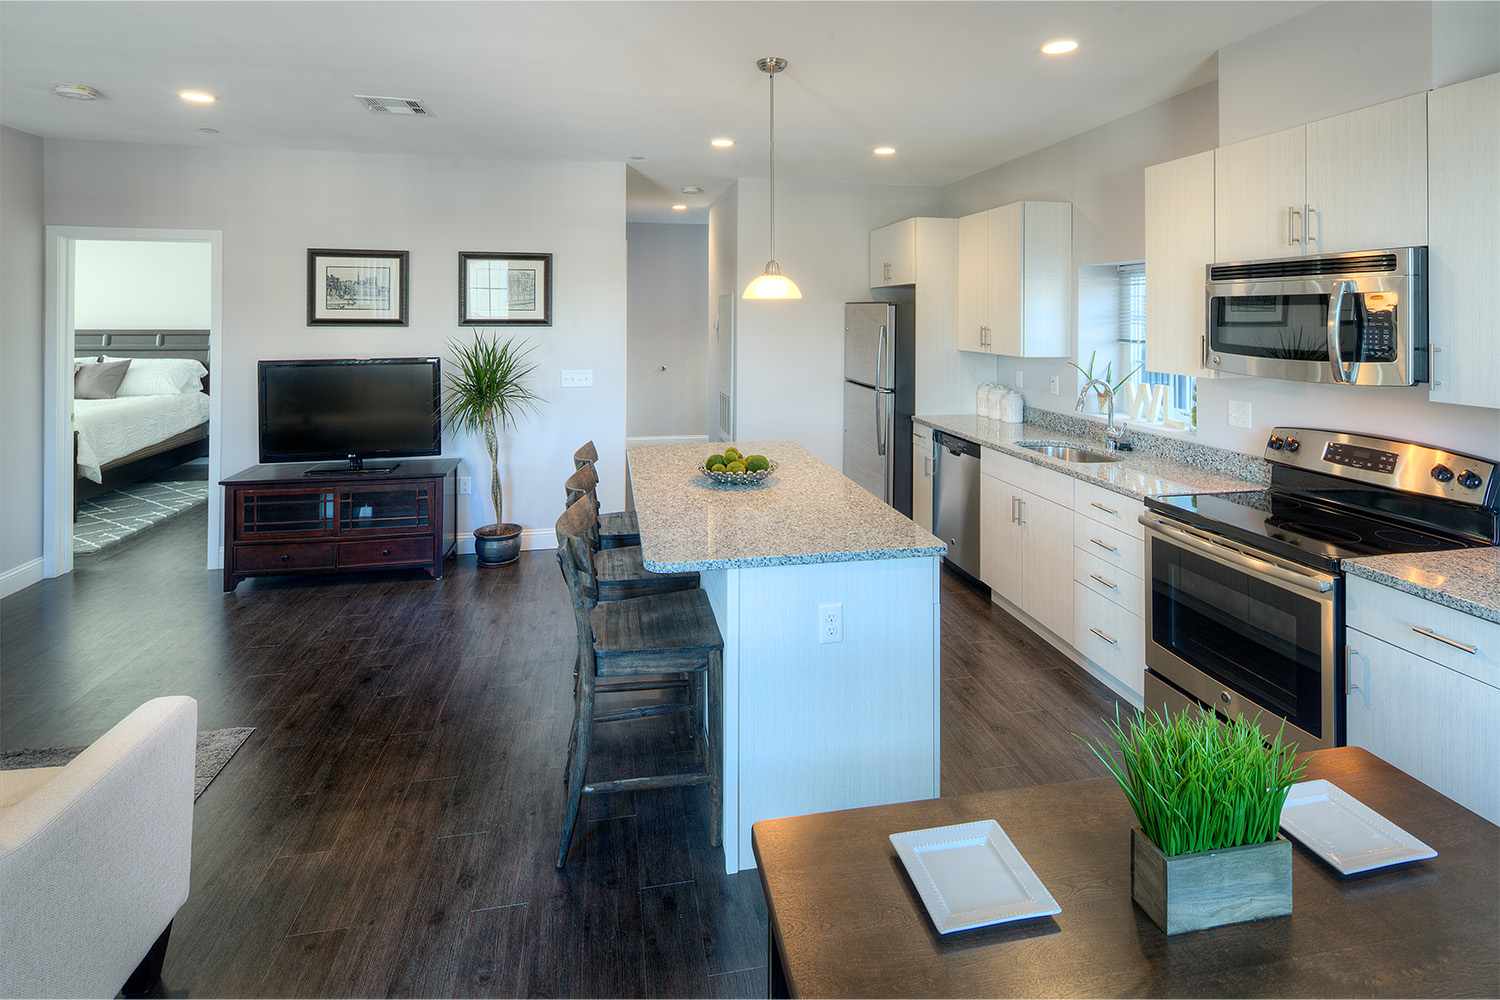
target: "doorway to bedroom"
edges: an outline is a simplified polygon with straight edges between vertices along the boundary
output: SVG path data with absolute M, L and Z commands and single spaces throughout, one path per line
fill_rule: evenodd
M 48 303 L 47 396 L 45 413 L 48 501 L 44 506 L 44 576 L 57 576 L 124 548 L 152 544 L 165 521 L 192 523 L 207 552 L 206 566 L 212 569 L 218 541 L 212 527 L 219 509 L 210 485 L 217 479 L 217 410 L 212 373 L 218 352 L 221 234 L 216 231 L 48 227 Z

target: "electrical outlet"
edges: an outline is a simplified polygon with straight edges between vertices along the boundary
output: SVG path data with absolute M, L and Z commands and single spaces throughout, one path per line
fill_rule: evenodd
M 818 621 L 819 639 L 820 643 L 831 643 L 842 642 L 843 632 L 842 603 L 828 603 L 819 606 Z
M 1015 379 L 1013 388 L 1020 390 L 1023 386 L 1023 371 L 1018 369 L 1015 373 Z
M 471 495 L 472 491 L 472 481 L 471 477 L 461 475 L 458 479 L 458 495 Z
M 1051 395 L 1056 396 L 1060 395 L 1060 376 L 1054 375 L 1049 378 L 1049 391 Z
M 1251 406 L 1249 402 L 1236 401 L 1230 400 L 1228 404 L 1228 425 L 1236 427 L 1252 429 Z
M 562 387 L 588 387 L 593 385 L 592 370 L 562 370 L 560 383 Z

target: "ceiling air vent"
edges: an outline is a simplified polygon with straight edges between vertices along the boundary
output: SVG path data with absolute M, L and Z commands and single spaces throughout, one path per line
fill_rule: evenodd
M 364 104 L 372 113 L 385 114 L 427 116 L 432 116 L 432 112 L 419 100 L 370 96 L 362 95 L 355 95 L 356 99 Z

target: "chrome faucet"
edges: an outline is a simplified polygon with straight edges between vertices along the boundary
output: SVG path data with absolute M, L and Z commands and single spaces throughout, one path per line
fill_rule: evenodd
M 1105 396 L 1107 403 L 1107 422 L 1106 435 L 1109 448 L 1116 450 L 1130 450 L 1130 444 L 1126 438 L 1127 430 L 1122 419 L 1120 428 L 1115 426 L 1114 415 L 1114 389 L 1104 379 L 1092 378 L 1082 388 L 1075 407 L 1076 411 L 1082 411 L 1088 394 L 1091 389 Z

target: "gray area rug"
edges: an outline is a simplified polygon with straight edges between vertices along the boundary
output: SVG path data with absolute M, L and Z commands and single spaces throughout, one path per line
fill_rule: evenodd
M 194 799 L 197 799 L 253 731 L 255 727 L 243 727 L 197 733 Z M 0 753 L 0 770 L 8 770 L 65 765 L 84 750 L 86 746 L 15 750 Z
M 209 484 L 205 481 L 137 482 L 80 503 L 73 531 L 75 553 L 96 552 L 187 509 L 207 500 Z

